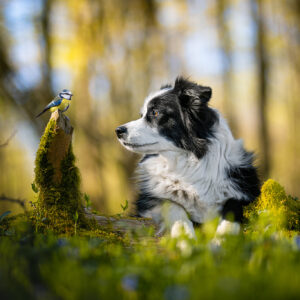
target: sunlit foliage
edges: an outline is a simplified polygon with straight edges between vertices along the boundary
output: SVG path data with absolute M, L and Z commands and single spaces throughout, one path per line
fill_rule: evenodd
M 114 0 L 105 1 L 83 0 L 11 0 L 0 2 L 0 146 L 17 129 L 17 135 L 4 147 L 0 147 L 0 168 L 5 171 L 0 173 L 0 193 L 29 200 L 33 195 L 29 186 L 33 179 L 33 163 L 39 140 L 49 116 L 45 114 L 42 119 L 34 119 L 35 114 L 62 88 L 70 88 L 74 94 L 71 107 L 67 113 L 74 127 L 74 151 L 82 176 L 83 191 L 89 194 L 96 208 L 106 213 L 119 213 L 121 203 L 128 199 L 130 207 L 135 195 L 132 179 L 137 156 L 122 149 L 116 140 L 114 130 L 118 125 L 138 117 L 140 105 L 148 92 L 158 89 L 161 84 L 172 82 L 179 73 L 213 88 L 212 105 L 220 109 L 229 120 L 236 138 L 244 138 L 247 147 L 256 151 L 262 172 L 267 164 L 270 176 L 282 182 L 289 193 L 297 195 L 299 191 L 300 162 L 299 157 L 299 78 L 299 1 L 241 0 L 204 1 Z M 261 82 L 264 78 L 265 113 L 260 113 Z M 262 118 L 266 122 L 268 131 L 262 134 L 261 125 Z M 0 212 L 12 207 L 9 203 L 1 203 Z M 262 64 L 259 58 L 264 58 L 265 76 L 261 71 Z M 267 156 L 262 156 L 266 148 L 270 149 Z M 264 53 L 258 52 L 261 41 Z

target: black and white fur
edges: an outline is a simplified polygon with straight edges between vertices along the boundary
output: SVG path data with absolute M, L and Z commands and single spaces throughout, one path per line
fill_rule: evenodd
M 253 155 L 244 149 L 242 140 L 235 140 L 225 120 L 217 110 L 209 107 L 208 103 L 212 93 L 211 88 L 199 85 L 179 76 L 173 85 L 164 86 L 157 92 L 149 95 L 145 100 L 141 113 L 141 118 L 118 127 L 116 132 L 120 142 L 130 151 L 144 154 L 138 166 L 137 171 L 140 194 L 136 204 L 138 215 L 152 218 L 160 225 L 161 231 L 169 229 L 172 237 L 177 237 L 183 231 L 191 237 L 195 237 L 193 222 L 202 223 L 220 214 L 222 219 L 216 232 L 220 234 L 230 231 L 238 232 L 243 213 L 243 206 L 254 200 L 260 194 L 260 184 L 256 169 L 253 165 Z M 235 222 L 230 222 L 225 219 L 231 214 Z

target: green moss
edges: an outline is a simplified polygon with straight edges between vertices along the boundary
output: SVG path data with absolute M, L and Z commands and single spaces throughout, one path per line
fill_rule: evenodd
M 48 190 L 48 187 L 51 188 L 51 184 L 54 171 L 52 164 L 48 160 L 48 151 L 50 147 L 52 141 L 56 133 L 55 130 L 55 121 L 51 119 L 48 123 L 44 133 L 40 141 L 40 144 L 36 155 L 35 166 L 35 181 L 39 188 L 41 193 L 42 193 Z M 56 198 L 49 193 L 49 196 Z
M 77 211 L 79 216 L 78 225 L 89 227 L 89 222 L 84 218 L 82 204 L 81 206 L 82 195 L 80 191 L 80 179 L 79 170 L 75 164 L 75 158 L 71 143 L 65 157 L 61 162 L 61 170 L 62 178 L 59 183 L 58 183 L 53 180 L 54 172 L 54 168 L 49 159 L 49 150 L 54 139 L 57 133 L 55 120 L 51 119 L 48 124 L 42 137 L 40 143 L 37 153 L 35 163 L 35 182 L 39 190 L 39 194 L 37 206 L 33 214 L 32 221 L 34 222 L 37 229 L 51 229 L 55 232 L 65 232 L 70 233 L 74 231 L 74 217 Z
M 276 228 L 279 229 L 285 228 L 291 230 L 300 231 L 300 201 L 292 197 L 287 195 L 283 187 L 279 183 L 272 179 L 269 179 L 263 184 L 260 197 L 246 208 L 244 213 L 245 217 L 249 219 L 253 219 L 258 218 L 259 215 L 264 214 L 268 214 Z
M 86 237 L 91 238 L 95 237 L 100 238 L 107 242 L 108 243 L 120 243 L 124 245 L 128 245 L 131 243 L 130 242 L 125 235 L 115 231 L 113 231 L 109 228 L 101 227 L 101 229 L 98 225 L 98 227 L 91 230 L 83 229 L 82 228 L 79 232 L 79 236 L 82 237 Z
M 71 143 L 68 152 L 64 160 L 62 160 L 61 165 L 62 179 L 59 188 L 61 199 L 64 199 L 64 205 L 67 205 L 69 210 L 73 213 L 83 208 L 81 206 L 82 195 L 80 191 L 80 178 L 79 169 L 75 165 L 75 157 L 72 149 L 72 145 Z
M 53 232 L 57 234 L 61 237 L 68 237 L 74 235 L 74 223 L 68 217 L 67 213 L 63 210 L 59 211 L 54 208 L 56 207 L 51 207 L 48 209 L 43 211 L 43 220 L 38 215 L 38 210 L 35 210 L 26 214 L 20 214 L 5 218 L 0 224 L 0 237 L 9 237 L 32 236 L 38 233 L 42 233 L 46 236 Z M 123 245 L 128 245 L 132 244 L 127 235 L 115 229 L 108 225 L 100 225 L 93 219 L 85 219 L 85 222 L 80 225 L 77 231 L 77 237 L 82 238 L 99 238 L 107 244 L 115 243 L 119 243 Z M 51 222 L 55 217 L 55 222 L 51 223 Z M 38 224 L 38 230 L 35 229 Z

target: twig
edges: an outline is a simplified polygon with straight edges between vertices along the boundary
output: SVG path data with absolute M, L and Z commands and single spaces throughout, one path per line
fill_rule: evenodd
M 17 131 L 15 130 L 6 141 L 2 144 L 0 144 L 0 148 L 3 147 L 7 146 L 12 138 L 16 135 Z
M 6 195 L 1 195 L 0 197 L 0 201 L 6 201 L 11 202 L 17 204 L 19 204 L 24 210 L 25 211 L 26 211 L 25 200 L 18 199 L 5 196 Z

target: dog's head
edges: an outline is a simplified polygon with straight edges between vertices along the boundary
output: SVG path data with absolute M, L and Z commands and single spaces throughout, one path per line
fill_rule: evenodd
M 116 129 L 116 133 L 120 142 L 129 150 L 134 152 L 151 154 L 166 151 L 189 151 L 195 154 L 199 158 L 203 157 L 207 149 L 209 138 L 213 137 L 213 126 L 218 119 L 217 115 L 214 110 L 208 107 L 208 102 L 211 97 L 212 91 L 210 87 L 202 86 L 178 76 L 173 86 L 169 85 L 164 86 L 157 92 L 149 95 L 145 100 L 141 113 L 141 118 L 130 122 L 120 126 Z

